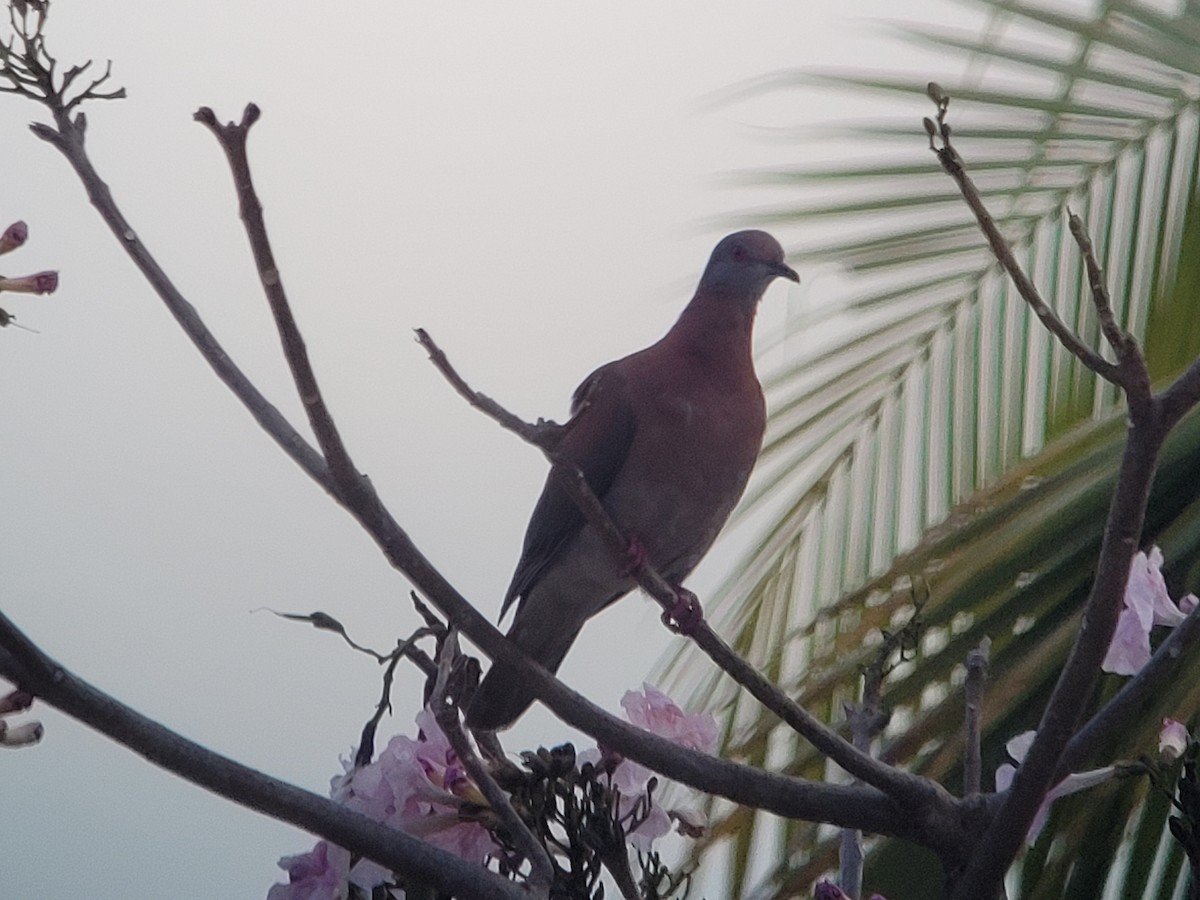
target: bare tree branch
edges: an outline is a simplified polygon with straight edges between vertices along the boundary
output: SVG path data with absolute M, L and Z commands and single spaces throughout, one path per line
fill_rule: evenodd
M 145 757 L 151 762 L 237 804 L 290 823 L 363 855 L 393 870 L 403 872 L 458 896 L 515 900 L 529 897 L 522 887 L 487 870 L 323 798 L 273 778 L 199 746 L 91 686 L 49 658 L 0 613 L 0 674 L 44 701 Z
M 251 102 L 246 106 L 240 123 L 219 124 L 211 108 L 202 107 L 194 115 L 195 120 L 206 126 L 218 140 L 229 162 L 239 203 L 239 212 L 249 241 L 261 284 L 270 307 L 299 396 L 338 490 L 347 496 L 361 489 L 362 479 L 352 462 L 322 396 L 308 357 L 304 341 L 289 305 L 264 222 L 261 204 L 254 188 L 247 152 L 248 131 L 261 116 L 260 108 Z
M 1138 344 L 1116 326 L 1102 274 L 1081 221 L 1073 216 L 1070 226 L 1087 266 L 1092 294 L 1106 337 L 1118 355 L 1117 365 L 1107 362 L 1080 341 L 1048 308 L 1001 238 L 951 142 L 951 130 L 945 118 L 950 98 L 934 83 L 927 90 L 938 109 L 937 122 L 924 120 L 931 147 L 945 170 L 955 180 L 999 259 L 1022 295 L 1061 343 L 1090 369 L 1124 390 L 1129 408 L 1129 426 L 1113 499 L 1109 510 L 1094 582 L 1083 610 L 1080 631 L 1041 718 L 1035 739 L 979 843 L 988 851 L 975 853 L 954 887 L 953 897 L 959 900 L 994 895 L 1021 846 L 1034 815 L 1062 767 L 1066 749 L 1094 687 L 1117 624 L 1131 562 L 1140 542 L 1148 499 L 1162 443 L 1170 427 L 1183 415 L 1182 398 L 1172 407 L 1173 420 L 1165 418 L 1161 399 L 1152 395 L 1147 367 Z
M 1171 630 L 1145 666 L 1135 675 L 1127 680 L 1116 695 L 1103 706 L 1070 740 L 1063 752 L 1058 771 L 1052 781 L 1056 782 L 1071 772 L 1082 770 L 1112 736 L 1126 730 L 1127 723 L 1151 704 L 1161 695 L 1164 683 L 1181 677 L 1181 663 L 1191 654 L 1195 654 L 1200 643 L 1200 611 L 1194 610 L 1185 620 Z
M 417 341 L 428 353 L 431 361 L 456 391 L 472 406 L 531 444 L 543 449 L 548 454 L 555 449 L 566 428 L 554 422 L 540 419 L 532 425 L 507 410 L 488 396 L 472 389 L 453 367 L 444 353 L 424 328 L 416 328 L 415 332 Z
M 964 796 L 980 793 L 982 773 L 981 751 L 983 722 L 983 700 L 989 656 L 990 638 L 984 637 L 978 646 L 967 653 L 966 668 L 967 672 L 964 687 L 964 739 L 965 743 L 964 762 Z
M 1069 229 L 1078 246 L 1084 261 L 1092 294 L 1093 304 L 1097 311 L 1103 335 L 1119 358 L 1126 353 L 1135 342 L 1132 336 L 1122 330 L 1116 322 L 1102 270 L 1095 256 L 1093 245 L 1080 217 L 1069 211 L 1068 219 Z
M 890 717 L 882 705 L 882 687 L 892 650 L 891 641 L 885 641 L 885 649 L 881 649 L 874 662 L 865 668 L 861 702 L 846 708 L 847 719 L 851 729 L 853 745 L 863 753 L 870 754 L 873 742 L 886 726 Z M 852 900 L 859 900 L 862 893 L 863 869 L 865 860 L 862 831 L 858 829 L 843 829 L 840 843 L 838 886 Z
M 90 201 L 112 233 L 216 375 L 244 405 L 262 428 L 304 471 L 332 495 L 335 489 L 324 459 L 267 399 L 232 360 L 215 336 L 207 327 L 194 306 L 187 301 L 169 278 L 118 207 L 108 187 L 95 170 L 85 150 L 83 128 L 64 114 L 56 114 L 57 129 L 42 125 L 30 126 L 35 134 L 52 144 L 64 155 L 84 186 Z
M 997 260 L 1009 275 L 1020 294 L 1050 332 L 1089 369 L 1108 381 L 1119 385 L 1117 367 L 1103 358 L 1079 339 L 1044 300 L 1013 255 L 1011 249 L 989 213 L 977 189 L 965 171 L 962 160 L 951 143 L 951 130 L 945 119 L 949 99 L 936 84 L 930 83 L 928 93 L 938 107 L 937 124 L 931 119 L 924 120 L 932 149 L 942 167 L 957 183 L 964 199 L 973 213 Z M 938 136 L 942 142 L 940 148 L 934 141 Z
M 1200 359 L 1198 359 L 1164 391 L 1158 396 L 1162 426 L 1167 429 L 1172 428 L 1200 402 Z

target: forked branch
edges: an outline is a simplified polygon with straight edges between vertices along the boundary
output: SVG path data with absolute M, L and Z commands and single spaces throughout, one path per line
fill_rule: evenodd
M 1152 393 L 1148 370 L 1138 342 L 1116 324 L 1103 274 L 1081 220 L 1072 214 L 1068 223 L 1086 267 L 1091 295 L 1105 339 L 1117 357 L 1114 365 L 1079 339 L 1055 314 L 1020 267 L 982 201 L 953 143 L 947 114 L 950 98 L 932 82 L 927 91 L 937 107 L 936 120 L 924 119 L 931 147 L 943 169 L 954 179 L 997 258 L 1025 300 L 1062 345 L 1094 373 L 1124 390 L 1129 410 L 1129 428 L 1091 591 L 1083 609 L 1080 630 L 1040 721 L 1035 739 L 978 845 L 987 850 L 975 852 L 953 889 L 955 900 L 994 896 L 1017 853 L 1044 796 L 1061 773 L 1086 703 L 1093 690 L 1117 624 L 1132 558 L 1140 543 L 1148 498 L 1162 444 L 1169 430 L 1200 397 L 1200 362 L 1194 366 L 1160 397 Z

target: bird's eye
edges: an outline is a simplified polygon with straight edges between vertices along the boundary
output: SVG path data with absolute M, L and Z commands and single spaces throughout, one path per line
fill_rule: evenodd
M 734 246 L 732 255 L 734 260 L 741 261 L 745 259 L 746 255 L 745 248 L 740 244 Z

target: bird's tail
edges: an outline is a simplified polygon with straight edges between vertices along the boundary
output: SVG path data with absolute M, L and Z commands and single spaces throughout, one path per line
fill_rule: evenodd
M 496 661 L 481 682 L 467 710 L 466 723 L 469 728 L 480 730 L 497 730 L 509 727 L 533 703 L 534 695 L 529 683 L 515 668 Z M 540 627 L 529 627 L 518 618 L 508 635 L 525 653 L 552 673 L 556 672 L 580 629 L 559 622 L 557 629 L 542 622 Z

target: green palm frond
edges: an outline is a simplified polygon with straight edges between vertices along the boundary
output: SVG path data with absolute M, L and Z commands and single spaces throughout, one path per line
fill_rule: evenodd
M 820 218 L 836 236 L 797 254 L 837 263 L 857 286 L 819 314 L 845 323 L 841 339 L 793 359 L 765 379 L 773 421 L 741 520 L 762 534 L 710 608 L 714 622 L 736 647 L 816 713 L 837 722 L 882 631 L 910 612 L 914 581 L 930 593 L 921 615 L 930 629 L 918 659 L 890 676 L 884 697 L 897 713 L 882 743 L 887 758 L 955 785 L 961 754 L 959 684 L 966 652 L 986 634 L 993 640 L 986 747 L 994 767 L 1004 740 L 1035 722 L 1074 633 L 1078 605 L 1087 593 L 1123 436 L 1120 397 L 1050 339 L 996 266 L 966 208 L 938 168 L 916 121 L 844 128 L 880 151 L 876 161 L 756 173 L 752 178 L 794 199 L 765 217 L 781 222 Z M 947 84 L 958 147 L 1003 233 L 1056 312 L 1094 347 L 1102 343 L 1078 253 L 1065 227 L 1068 206 L 1083 218 L 1096 246 L 1121 324 L 1142 340 L 1155 378 L 1168 378 L 1200 353 L 1200 203 L 1196 188 L 1200 141 L 1200 1 L 1191 0 L 1172 17 L 1133 2 L 1110 2 L 1085 15 L 993 0 L 978 0 L 993 16 L 983 37 L 909 25 L 906 37 L 968 56 L 985 74 L 972 83 Z M 1102 822 L 1085 822 L 1066 805 L 1052 824 L 1056 837 L 1140 850 L 1109 854 L 1094 872 L 1074 864 L 1072 854 L 1031 852 L 1024 864 L 1023 897 L 1140 872 L 1160 847 L 1138 828 L 1124 845 L 1121 829 L 1134 816 L 1161 835 L 1163 810 L 1125 784 L 1103 797 L 1113 810 Z M 1146 534 L 1165 548 L 1175 585 L 1196 585 L 1189 562 L 1200 559 L 1200 426 L 1192 419 L 1171 439 L 1152 503 Z M 725 717 L 726 753 L 800 773 L 821 774 L 822 761 L 724 679 L 714 676 L 696 692 Z M 833 860 L 825 830 L 786 822 L 771 896 L 793 896 Z M 715 826 L 714 839 L 731 842 L 730 896 L 741 896 L 755 880 L 750 848 L 765 835 L 763 818 L 735 810 Z M 822 82 L 859 91 L 923 95 L 925 85 L 893 76 L 808 72 L 778 77 L 771 85 Z M 1098 754 L 1137 754 L 1157 729 L 1148 727 Z M 1164 700 L 1200 709 L 1200 690 L 1182 685 Z M 872 871 L 884 875 L 889 858 L 913 858 L 881 848 Z M 663 665 L 668 678 L 692 659 L 686 652 Z M 894 884 L 890 900 L 918 895 Z

